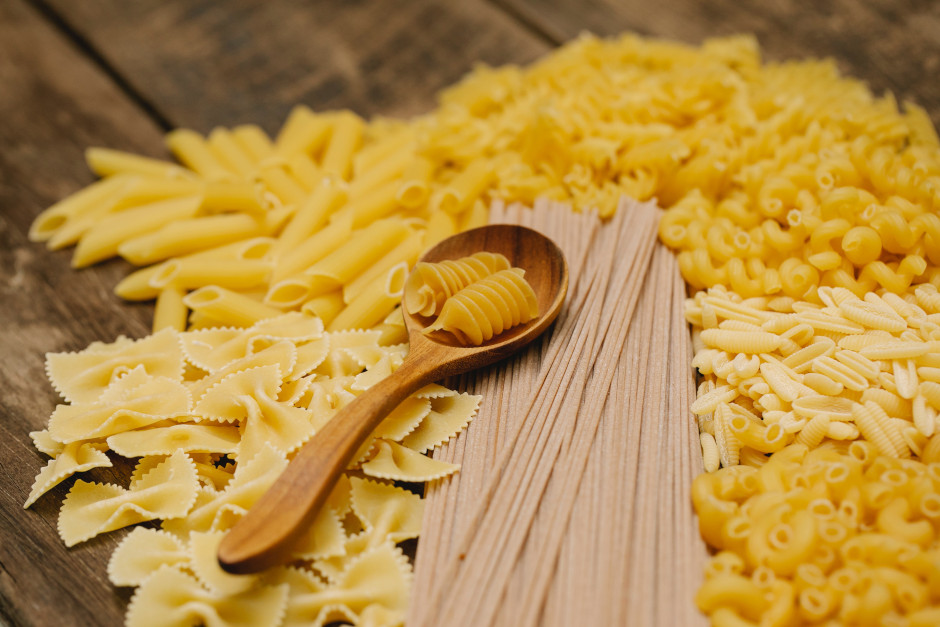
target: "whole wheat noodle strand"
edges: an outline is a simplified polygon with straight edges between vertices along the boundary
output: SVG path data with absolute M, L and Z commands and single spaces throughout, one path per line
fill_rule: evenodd
M 560 503 L 556 502 L 553 506 L 556 512 L 547 536 L 539 541 L 544 549 L 539 553 L 540 561 L 535 570 L 536 578 L 523 602 L 525 608 L 522 624 L 534 624 L 543 602 L 560 545 L 587 461 L 604 404 L 604 399 L 612 381 L 615 370 L 612 366 L 622 350 L 642 282 L 642 276 L 631 281 L 628 272 L 614 274 L 610 285 L 620 288 L 608 295 L 606 303 L 611 308 L 623 302 L 623 308 L 619 316 L 615 315 L 606 335 L 604 344 L 594 364 L 601 366 L 592 372 L 600 375 L 591 387 L 594 394 L 589 396 L 586 409 L 582 409 L 577 431 L 570 433 L 572 441 L 560 465 L 566 469 Z M 655 225 L 655 220 L 650 220 L 650 226 Z M 642 251 L 638 257 L 646 257 Z
M 535 507 L 526 503 L 519 505 L 518 492 L 511 487 L 499 495 L 505 497 L 494 499 L 492 504 L 495 511 L 502 513 L 504 509 L 501 505 L 510 507 L 506 517 L 497 517 L 495 523 L 481 529 L 481 536 L 488 537 L 507 538 L 507 541 L 498 542 L 490 548 L 491 554 L 504 558 L 499 564 L 494 564 L 491 556 L 476 556 L 470 567 L 463 570 L 467 579 L 475 579 L 486 573 L 488 586 L 497 589 L 503 584 L 507 570 L 506 563 L 510 568 L 517 553 L 505 551 L 505 545 L 520 547 L 525 538 L 529 525 L 510 525 L 505 521 L 531 521 Z M 534 502 L 536 496 L 540 496 L 551 469 L 545 470 L 558 454 L 559 436 L 549 432 L 546 436 L 542 434 L 543 425 L 539 424 L 530 432 L 536 434 L 535 444 L 528 447 L 535 453 L 541 451 L 541 455 L 518 455 L 520 459 L 526 458 L 529 463 L 522 467 L 521 481 L 530 487 L 527 498 Z M 459 615 L 463 612 L 476 611 L 476 620 L 486 622 L 495 607 L 491 597 L 488 605 L 480 605 L 487 597 L 477 591 L 475 586 L 465 597 L 463 604 L 452 604 L 452 608 L 444 605 L 448 616 Z M 600 332 L 607 331 L 589 320 L 590 362 L 594 360 L 598 346 L 596 340 Z M 583 391 L 586 363 L 582 358 L 578 363 L 578 388 Z M 610 270 L 603 267 L 604 272 L 601 277 L 609 280 Z M 532 481 L 537 482 L 538 489 L 533 494 Z M 602 309 L 595 313 L 601 318 L 606 310 Z M 457 581 L 454 590 L 464 590 Z M 611 244 L 623 244 L 623 238 Z M 626 268 L 626 264 L 618 264 L 618 269 Z M 580 394 L 571 398 L 580 402 Z M 608 306 L 610 311 L 615 310 L 611 302 Z M 481 564 L 474 569 L 473 564 Z M 526 443 L 532 442 L 531 436 Z M 631 235 L 636 231 L 630 230 Z

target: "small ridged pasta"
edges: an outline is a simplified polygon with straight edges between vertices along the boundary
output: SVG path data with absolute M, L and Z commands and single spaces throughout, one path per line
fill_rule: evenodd
M 463 344 L 478 345 L 508 329 L 536 318 L 539 312 L 535 291 L 523 277 L 523 272 L 519 267 L 500 271 L 467 286 L 446 300 L 437 319 L 424 332 L 443 330 L 451 333 Z
M 441 311 L 445 301 L 470 284 L 502 270 L 510 269 L 510 262 L 501 254 L 483 251 L 457 260 L 446 260 L 439 263 L 419 262 L 415 267 L 405 286 L 405 306 L 408 313 L 429 316 L 438 315 Z

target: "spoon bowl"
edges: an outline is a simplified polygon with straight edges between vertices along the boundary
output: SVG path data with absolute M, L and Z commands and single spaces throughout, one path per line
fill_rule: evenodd
M 420 261 L 437 262 L 465 257 L 484 250 L 506 256 L 512 266 L 525 269 L 525 279 L 532 285 L 539 307 L 538 318 L 506 330 L 478 346 L 465 346 L 445 331 L 423 332 L 434 319 L 409 313 L 402 307 L 409 338 L 409 353 L 396 371 L 364 392 L 342 410 L 301 447 L 282 475 L 225 537 L 219 547 L 218 560 L 223 570 L 237 574 L 257 572 L 289 561 L 292 548 L 310 525 L 352 457 L 377 426 L 400 402 L 428 383 L 488 365 L 508 356 L 532 341 L 545 331 L 560 313 L 568 289 L 568 269 L 562 252 L 551 240 L 534 230 L 514 225 L 492 225 L 470 230 L 447 238 L 425 253 Z

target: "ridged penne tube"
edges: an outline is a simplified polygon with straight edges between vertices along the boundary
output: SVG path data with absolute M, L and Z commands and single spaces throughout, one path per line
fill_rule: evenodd
M 281 164 L 273 164 L 261 168 L 258 173 L 259 178 L 271 193 L 275 195 L 282 205 L 290 205 L 299 206 L 307 196 L 307 192 Z
M 275 257 L 272 275 L 272 282 L 280 281 L 300 273 L 347 243 L 352 234 L 351 220 L 348 216 L 344 218 L 335 219 L 328 225 L 300 242 L 291 250 L 284 250 L 280 257 Z
M 449 214 L 442 212 L 432 212 L 428 220 L 424 243 L 426 249 L 431 248 L 439 242 L 457 233 L 458 231 L 455 218 Z
M 485 226 L 489 223 L 489 207 L 478 197 L 469 209 L 463 212 L 459 217 L 459 230 L 464 231 Z
M 321 165 L 324 172 L 330 173 L 346 181 L 351 173 L 353 156 L 360 146 L 364 129 L 364 122 L 360 117 L 349 111 L 342 111 L 335 115 L 332 132 L 322 158 Z
M 286 163 L 289 174 L 308 192 L 312 192 L 319 184 L 322 178 L 322 174 L 319 168 L 312 158 L 306 153 L 298 153 L 286 158 Z
M 314 190 L 298 207 L 279 235 L 273 250 L 274 257 L 281 257 L 296 249 L 302 242 L 322 228 L 327 222 L 331 214 L 339 208 L 346 199 L 346 195 L 342 187 L 332 176 L 322 176 L 320 181 Z
M 472 204 L 488 186 L 494 175 L 492 165 L 487 159 L 479 158 L 469 164 L 447 184 L 436 192 L 431 201 L 435 208 L 451 214 L 457 214 L 469 208 Z
M 102 185 L 93 196 L 85 197 L 84 201 L 68 207 L 73 210 L 66 221 L 60 224 L 46 241 L 46 246 L 52 250 L 57 250 L 76 243 L 84 233 L 103 217 L 115 211 L 122 200 L 127 194 L 142 182 L 142 178 L 135 175 L 118 175 L 105 180 L 114 183 L 114 187 Z M 36 221 L 45 221 L 48 213 L 43 212 Z M 58 221 L 52 218 L 53 223 Z M 47 211 L 51 212 L 54 207 Z
M 305 105 L 297 105 L 292 109 L 277 136 L 274 143 L 276 151 L 287 159 L 297 153 L 315 153 L 319 151 L 328 139 L 332 128 L 331 116 L 315 113 Z
M 194 289 L 209 285 L 215 285 L 235 290 L 242 290 L 266 284 L 271 268 L 270 262 L 252 259 L 193 259 L 180 258 L 169 260 L 163 263 L 160 268 L 150 279 L 151 286 L 160 289 L 172 286 L 185 289 Z
M 346 243 L 307 269 L 304 274 L 312 279 L 310 290 L 310 297 L 327 293 L 343 286 L 383 256 L 412 232 L 401 219 L 390 218 L 374 222 L 362 230 L 354 232 Z
M 97 207 L 104 201 L 121 191 L 129 182 L 139 180 L 135 175 L 118 175 L 109 178 L 97 181 L 57 202 L 40 213 L 31 224 L 29 231 L 29 240 L 35 242 L 48 240 L 71 218 L 79 216 Z
M 515 326 L 526 323 L 538 316 L 538 304 L 533 288 L 523 277 L 521 269 L 512 268 L 494 273 L 470 284 L 449 298 L 445 302 L 437 319 L 425 329 L 425 333 L 437 330 L 447 331 L 456 337 L 462 344 L 478 345 Z
M 139 177 L 133 185 L 129 186 L 114 205 L 113 211 L 118 212 L 141 205 L 148 204 L 158 201 L 191 196 L 203 196 L 206 185 L 205 181 L 194 179 L 160 179 L 149 177 Z
M 329 325 L 335 318 L 345 307 L 341 291 L 338 290 L 335 292 L 316 297 L 304 302 L 301 307 L 301 311 L 306 314 L 315 316 L 321 319 L 325 325 Z
M 274 158 L 276 155 L 274 144 L 265 132 L 258 125 L 248 124 L 246 125 L 241 125 L 232 129 L 232 134 L 235 140 L 246 154 L 257 164 L 263 161 Z
M 176 258 L 176 261 L 195 264 L 205 261 L 230 260 L 260 260 L 266 257 L 274 240 L 267 238 L 252 238 Z M 155 264 L 136 271 L 122 279 L 114 289 L 116 295 L 126 300 L 137 301 L 155 299 L 160 289 L 151 284 L 152 278 L 162 271 L 164 264 Z
M 737 331 L 721 329 L 706 329 L 700 334 L 706 345 L 733 353 L 746 353 L 750 354 L 761 353 L 769 353 L 777 349 L 782 343 L 782 339 L 777 335 L 761 331 Z
M 260 218 L 266 212 L 257 188 L 254 184 L 246 182 L 232 182 L 208 181 L 204 187 L 201 208 L 205 213 L 228 212 L 235 211 L 247 213 Z
M 409 208 L 418 208 L 427 203 L 431 193 L 431 181 L 434 170 L 433 163 L 424 157 L 418 156 L 404 169 L 399 187 L 395 196 L 402 206 Z
M 186 328 L 188 310 L 183 301 L 185 291 L 175 287 L 167 287 L 162 289 L 157 297 L 154 312 L 152 327 L 152 333 L 156 333 L 165 328 L 170 328 L 183 332 Z
M 314 282 L 313 277 L 301 274 L 285 278 L 271 283 L 263 299 L 264 304 L 283 309 L 292 309 L 298 307 L 311 298 L 311 289 Z
M 233 173 L 224 166 L 212 153 L 203 137 L 194 131 L 187 129 L 176 129 L 167 134 L 165 139 L 168 147 L 181 162 L 204 178 L 210 180 L 228 180 L 234 178 Z
M 395 195 L 398 183 L 392 180 L 369 190 L 350 202 L 342 211 L 348 213 L 353 219 L 353 228 L 362 228 L 379 219 L 384 218 L 393 212 L 399 204 Z
M 332 332 L 346 329 L 368 329 L 379 323 L 391 313 L 401 300 L 401 295 L 408 273 L 408 264 L 400 263 L 375 278 L 365 286 L 355 298 L 327 325 L 327 329 Z
M 173 222 L 193 217 L 199 208 L 201 201 L 197 196 L 177 199 L 165 200 L 125 210 L 103 218 L 83 234 L 77 245 L 72 258 L 72 266 L 78 269 L 117 255 L 119 247 L 124 241 L 153 232 Z
M 510 269 L 510 264 L 504 255 L 482 251 L 473 255 L 455 260 L 446 260 L 436 263 L 421 262 L 416 265 L 406 285 L 404 302 L 406 310 L 410 313 L 431 316 L 439 314 L 447 299 L 472 283 L 500 271 Z
M 208 286 L 197 289 L 183 298 L 183 302 L 187 307 L 208 317 L 228 325 L 243 327 L 247 327 L 261 320 L 281 315 L 281 311 L 258 302 L 248 297 L 217 286 Z
M 171 257 L 182 255 L 252 237 L 269 235 L 278 230 L 291 213 L 289 209 L 270 210 L 261 220 L 242 214 L 220 215 L 181 220 L 167 225 L 153 233 L 140 236 L 123 242 L 118 249 L 120 255 L 135 265 L 143 265 Z
M 361 274 L 350 281 L 343 288 L 343 299 L 348 304 L 358 297 L 375 278 L 386 274 L 394 267 L 402 263 L 408 268 L 412 268 L 424 248 L 422 244 L 424 236 L 423 232 L 417 231 L 409 236 L 373 264 Z
M 368 169 L 359 171 L 354 177 L 349 186 L 349 197 L 354 200 L 383 184 L 393 183 L 393 191 L 391 195 L 395 196 L 401 184 L 400 180 L 401 176 L 408 164 L 414 157 L 414 145 L 409 143 L 402 146 Z
M 234 172 L 243 179 L 249 180 L 253 178 L 257 170 L 256 163 L 236 140 L 233 133 L 227 129 L 220 127 L 215 127 L 208 135 L 207 142 L 211 152 L 226 168 Z
M 112 149 L 99 147 L 91 147 L 85 150 L 85 160 L 91 170 L 100 177 L 107 177 L 119 174 L 136 174 L 144 176 L 167 179 L 193 177 L 193 173 L 173 163 Z
M 400 156 L 404 150 L 410 149 L 413 154 L 415 139 L 415 131 L 409 127 L 404 127 L 385 136 L 370 142 L 357 152 L 353 159 L 353 175 L 355 179 L 376 167 L 381 163 L 388 161 L 392 155 Z

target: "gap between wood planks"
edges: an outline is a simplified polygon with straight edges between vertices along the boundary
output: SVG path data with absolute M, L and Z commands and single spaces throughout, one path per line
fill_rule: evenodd
M 161 128 L 164 132 L 168 132 L 177 126 L 151 101 L 131 85 L 122 75 L 96 48 L 90 41 L 68 23 L 57 11 L 42 0 L 27 0 L 31 5 L 58 31 L 108 77 L 112 80 L 117 88 L 124 94 Z

